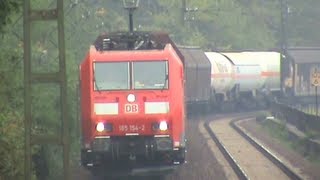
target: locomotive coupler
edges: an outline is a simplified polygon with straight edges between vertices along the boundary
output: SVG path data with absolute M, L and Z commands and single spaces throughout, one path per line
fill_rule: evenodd
M 130 152 L 129 158 L 131 161 L 135 161 L 136 159 L 136 155 L 135 155 L 131 153 Z

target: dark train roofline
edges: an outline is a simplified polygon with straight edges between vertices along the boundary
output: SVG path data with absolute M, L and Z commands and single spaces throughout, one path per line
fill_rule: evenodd
M 179 57 L 182 61 L 184 64 L 184 57 L 180 51 L 179 50 L 179 49 L 169 36 L 169 34 L 163 31 L 154 32 L 144 31 L 124 32 L 126 31 L 115 31 L 117 32 L 104 33 L 100 34 L 96 39 L 93 44 L 95 47 L 97 51 L 119 50 L 138 50 L 143 49 L 141 50 L 160 49 L 164 49 L 165 45 L 167 44 L 171 44 L 171 45 L 174 49 Z M 133 48 L 135 47 L 130 47 L 129 43 L 133 43 L 139 41 L 143 40 L 151 43 L 138 49 Z M 104 40 L 108 40 L 107 45 L 112 44 L 113 40 L 116 43 L 126 43 L 129 44 L 123 47 L 118 47 L 118 49 L 113 48 L 105 47 Z M 151 44 L 151 46 L 147 46 L 150 45 Z
M 320 50 L 320 46 L 318 47 L 314 46 L 306 47 L 308 46 L 304 47 L 290 47 L 286 49 L 291 50 Z
M 199 46 L 186 46 L 182 45 L 178 45 L 176 46 L 180 49 L 203 49 Z
M 224 53 L 233 52 L 279 52 L 280 54 L 281 50 L 277 48 L 273 48 L 269 49 L 218 49 L 213 52 L 224 52 L 222 53 L 226 52 Z
M 275 48 L 259 49 L 261 48 L 253 49 L 250 48 L 246 49 L 218 49 L 220 48 L 214 49 L 214 51 L 219 52 L 234 52 L 251 51 L 265 51 L 263 52 L 274 51 L 281 52 L 282 50 L 281 48 L 275 47 Z M 309 47 L 305 46 L 307 47 L 288 47 L 287 50 L 320 50 L 320 46 L 318 47 L 314 46 L 316 47 L 311 46 Z

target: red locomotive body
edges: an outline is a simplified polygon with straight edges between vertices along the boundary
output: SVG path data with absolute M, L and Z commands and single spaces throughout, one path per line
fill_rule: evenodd
M 185 153 L 185 123 L 183 63 L 174 44 L 170 41 L 158 40 L 154 34 L 134 32 L 135 34 L 118 33 L 100 36 L 91 48 L 80 66 L 80 78 L 82 133 L 82 164 L 93 170 L 98 168 L 109 169 L 118 169 L 123 166 L 129 169 L 153 167 L 153 170 L 170 169 L 173 165 L 184 163 Z

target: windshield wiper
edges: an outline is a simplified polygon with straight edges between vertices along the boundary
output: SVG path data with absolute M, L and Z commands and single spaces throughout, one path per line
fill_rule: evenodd
M 165 81 L 161 90 L 162 91 L 168 86 L 166 86 L 168 79 L 168 74 L 166 74 L 165 77 Z
M 93 67 L 93 78 L 96 90 L 100 93 L 101 93 L 101 92 L 97 83 L 96 78 L 95 80 L 96 73 L 95 75 L 95 70 Z
M 165 80 L 161 91 L 163 91 L 167 86 L 166 85 L 168 81 L 169 76 L 167 70 L 168 72 L 167 68 L 167 64 L 165 62 L 164 66 L 165 64 L 164 69 L 165 67 Z

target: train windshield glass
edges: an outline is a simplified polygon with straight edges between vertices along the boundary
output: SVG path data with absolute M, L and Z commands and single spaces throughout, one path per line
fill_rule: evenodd
M 168 62 L 166 61 L 155 61 L 151 62 L 150 61 L 146 62 L 134 62 L 133 65 L 133 85 L 134 89 L 168 89 Z
M 129 74 L 128 71 L 129 67 L 129 63 L 127 62 L 110 62 L 106 63 L 98 62 L 94 64 L 94 90 L 126 90 L 130 88 Z

